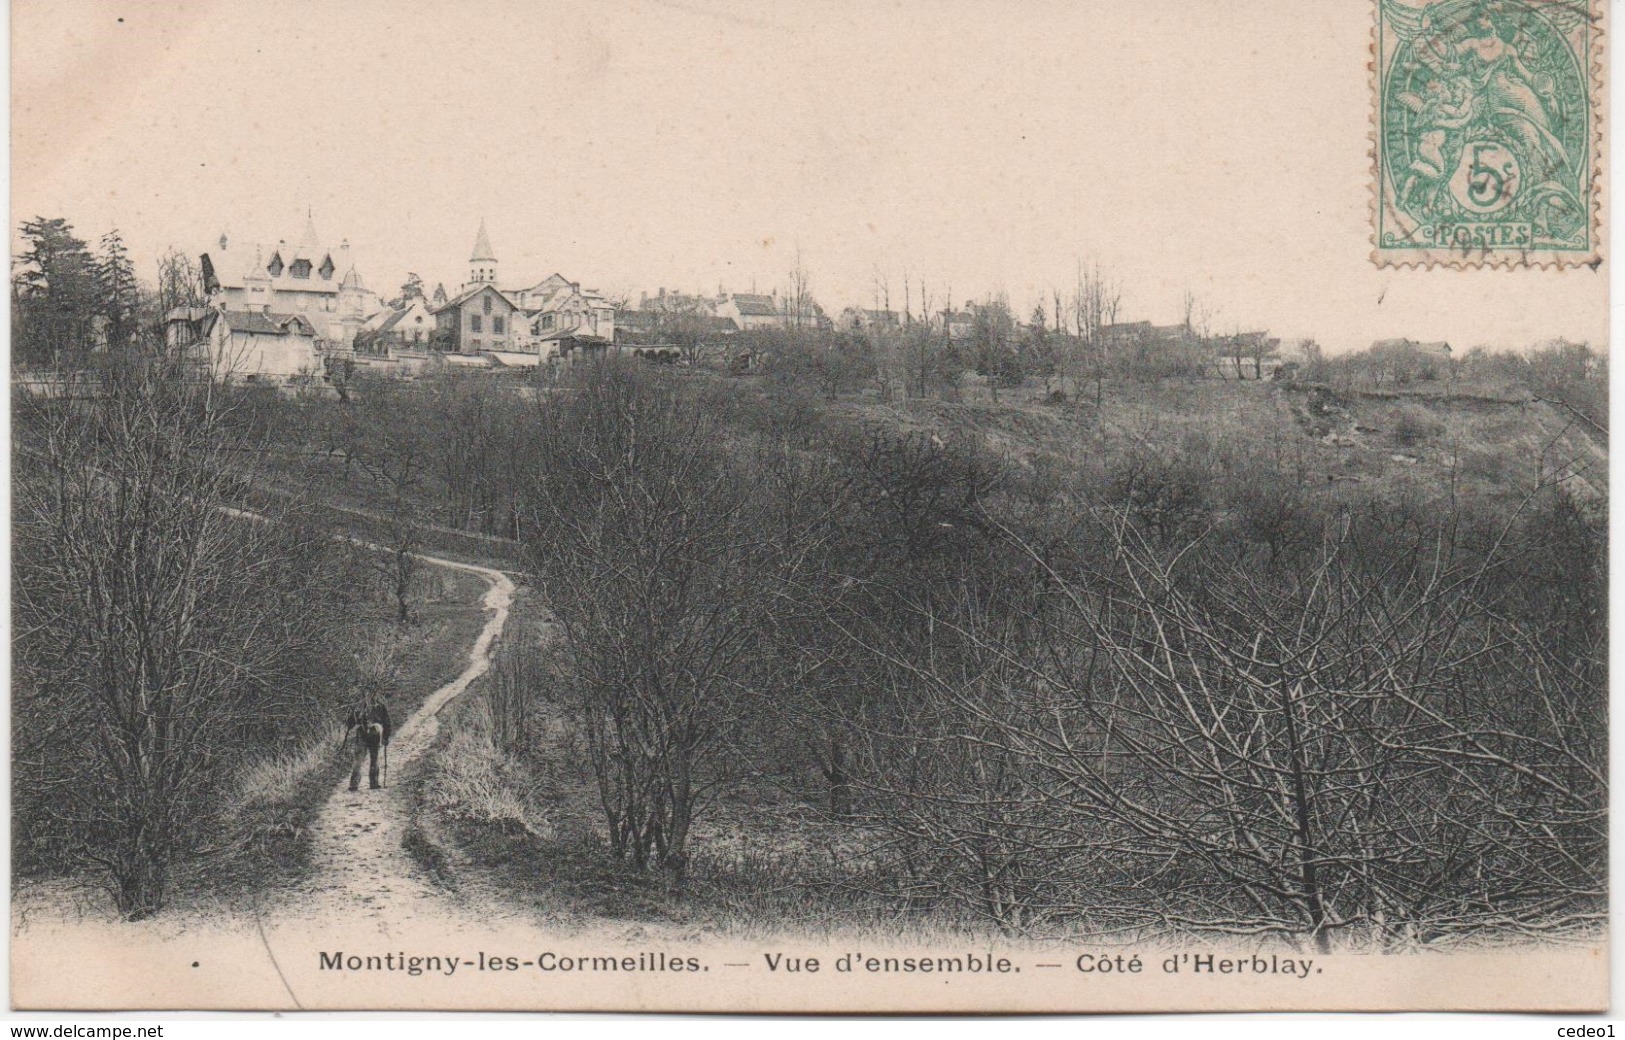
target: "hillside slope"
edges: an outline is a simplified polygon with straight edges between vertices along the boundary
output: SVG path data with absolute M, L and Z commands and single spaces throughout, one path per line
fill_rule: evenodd
M 1541 479 L 1560 471 L 1580 499 L 1601 502 L 1607 497 L 1607 447 L 1601 435 L 1550 402 L 1469 393 L 1340 392 L 1316 385 L 1195 380 L 1108 384 L 1099 414 L 1091 404 L 1051 404 L 1007 392 L 999 404 L 918 400 L 886 403 L 852 398 L 832 407 L 855 421 L 945 437 L 966 437 L 1028 471 L 1056 465 L 1106 466 L 1143 452 L 1177 456 L 1204 466 L 1215 481 L 1264 461 L 1300 473 L 1305 483 L 1342 491 L 1357 484 L 1365 496 L 1456 494 L 1466 498 L 1514 501 Z

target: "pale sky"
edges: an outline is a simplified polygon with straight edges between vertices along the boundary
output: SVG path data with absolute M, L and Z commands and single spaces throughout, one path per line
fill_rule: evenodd
M 237 243 L 299 237 L 307 205 L 329 246 L 347 237 L 368 286 L 390 296 L 410 269 L 453 289 L 463 282 L 478 220 L 486 218 L 505 284 L 531 283 L 554 271 L 609 292 L 782 288 L 799 255 L 825 308 L 873 304 L 875 278 L 886 277 L 897 310 L 907 275 L 916 304 L 922 280 L 937 307 L 1004 290 L 1023 316 L 1053 287 L 1070 288 L 1079 259 L 1096 261 L 1123 284 L 1122 320 L 1178 321 L 1187 288 L 1203 298 L 1215 329 L 1266 328 L 1287 339 L 1310 335 L 1336 351 L 1391 336 L 1516 347 L 1557 336 L 1606 344 L 1606 271 L 1380 271 L 1369 263 L 1371 3 L 1346 0 L 979 0 L 568 3 L 541 0 L 144 2 L 13 0 L 13 219 L 65 215 L 88 240 L 117 225 L 148 278 L 165 246 L 203 252 L 226 229 Z

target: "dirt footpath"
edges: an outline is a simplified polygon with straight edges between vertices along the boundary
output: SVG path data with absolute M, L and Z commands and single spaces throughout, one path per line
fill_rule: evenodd
M 468 665 L 454 680 L 431 694 L 419 709 L 399 726 L 388 749 L 389 788 L 369 791 L 364 776 L 361 791 L 350 792 L 346 775 L 312 826 L 312 879 L 280 901 L 275 914 L 315 921 L 342 919 L 355 923 L 371 920 L 400 924 L 421 916 L 442 922 L 458 910 L 407 851 L 404 844 L 412 811 L 410 788 L 398 780 L 411 775 L 439 732 L 438 712 L 488 670 L 494 645 L 507 621 L 514 592 L 514 583 L 499 570 L 427 556 L 425 562 L 482 576 L 491 586 L 481 601 L 490 616 L 469 654 Z

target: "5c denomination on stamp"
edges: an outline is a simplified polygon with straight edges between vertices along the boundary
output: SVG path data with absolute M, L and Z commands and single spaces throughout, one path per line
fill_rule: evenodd
M 1600 109 L 1602 95 L 1600 24 L 1594 0 L 1378 0 L 1375 48 L 1375 262 L 1380 265 L 1524 266 L 1592 264 L 1599 258 Z

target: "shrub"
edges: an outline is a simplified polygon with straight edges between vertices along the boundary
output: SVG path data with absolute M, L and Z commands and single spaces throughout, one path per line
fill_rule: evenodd
M 1164 543 L 1170 544 L 1195 534 L 1208 522 L 1212 512 L 1208 486 L 1210 474 L 1186 455 L 1161 455 L 1149 452 L 1134 452 L 1113 466 L 1107 483 L 1110 499 Z
M 1408 447 L 1416 446 L 1443 432 L 1443 425 L 1425 409 L 1414 405 L 1407 405 L 1396 410 L 1390 417 L 1389 424 L 1395 441 L 1400 445 Z

